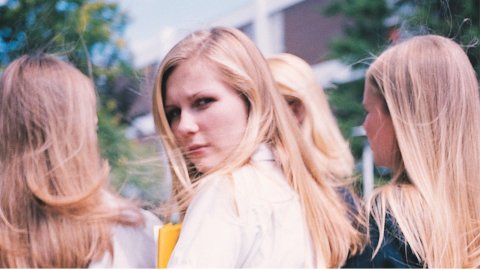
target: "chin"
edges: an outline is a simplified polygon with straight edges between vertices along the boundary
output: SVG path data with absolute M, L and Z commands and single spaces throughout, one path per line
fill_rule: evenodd
M 215 162 L 209 161 L 211 162 L 207 162 L 203 161 L 205 162 L 199 162 L 195 163 L 195 166 L 200 173 L 204 174 L 212 171 L 213 168 L 214 170 L 219 163 L 220 162 Z
M 195 166 L 198 172 L 202 173 L 203 174 L 209 171 L 212 167 L 205 164 L 195 164 Z

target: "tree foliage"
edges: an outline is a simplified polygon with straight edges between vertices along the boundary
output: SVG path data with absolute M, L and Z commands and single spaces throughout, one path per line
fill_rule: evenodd
M 0 6 L 0 66 L 4 66 L 20 55 L 37 51 L 57 54 L 67 59 L 84 73 L 95 81 L 97 88 L 102 96 L 102 102 L 106 103 L 111 98 L 116 99 L 120 97 L 113 95 L 112 81 L 119 76 L 135 76 L 136 74 L 132 67 L 130 54 L 124 47 L 123 33 L 128 21 L 128 15 L 122 12 L 116 3 L 104 1 L 74 0 L 8 0 L 5 5 Z
M 480 35 L 480 1 L 475 0 L 456 1 L 452 0 L 332 0 L 324 11 L 325 15 L 342 15 L 346 18 L 343 27 L 344 33 L 342 37 L 332 40 L 330 47 L 330 57 L 340 59 L 345 63 L 358 70 L 365 70 L 374 57 L 394 42 L 398 42 L 413 35 L 436 34 L 451 38 L 463 45 L 476 71 L 480 72 L 480 46 L 471 46 L 476 44 Z M 343 131 L 347 137 L 351 137 L 351 128 L 362 124 L 364 114 L 361 105 L 364 81 L 362 77 L 360 80 L 337 85 L 335 89 L 329 92 L 331 101 Z M 352 146 L 356 157 L 360 157 L 362 142 L 353 140 Z
M 138 150 L 125 137 L 120 101 L 123 93 L 114 90 L 114 81 L 120 77 L 137 80 L 138 72 L 134 70 L 129 52 L 124 47 L 123 33 L 128 21 L 128 17 L 115 2 L 96 0 L 7 0 L 5 4 L 0 5 L 0 71 L 11 61 L 23 54 L 38 52 L 53 53 L 68 60 L 94 81 L 100 97 L 98 134 L 103 156 L 108 159 L 112 169 L 113 183 L 120 185 L 127 178 L 128 172 L 125 164 Z
M 6 4 L 0 7 L 0 45 L 2 49 L 0 53 L 0 59 L 3 66 L 21 54 L 37 51 L 65 54 L 83 72 L 91 76 L 96 66 L 109 67 L 121 59 L 122 34 L 127 22 L 127 16 L 119 10 L 117 4 L 100 1 L 70 0 L 52 0 L 48 1 L 34 0 L 8 0 Z

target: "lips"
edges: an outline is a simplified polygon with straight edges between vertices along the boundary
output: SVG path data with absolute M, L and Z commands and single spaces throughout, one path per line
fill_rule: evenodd
M 193 146 L 188 147 L 188 155 L 190 158 L 194 157 L 198 157 L 204 154 L 205 150 L 207 147 L 207 145 L 203 145 L 197 144 L 195 145 L 191 145 Z

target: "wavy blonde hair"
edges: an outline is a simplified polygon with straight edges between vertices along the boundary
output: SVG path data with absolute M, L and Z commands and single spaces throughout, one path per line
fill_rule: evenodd
M 309 228 L 317 264 L 324 267 L 337 267 L 343 264 L 351 250 L 355 251 L 358 245 L 359 234 L 351 224 L 347 214 L 347 207 L 328 180 L 323 177 L 318 169 L 318 163 L 309 147 L 303 142 L 301 133 L 285 101 L 275 88 L 268 66 L 262 55 L 249 38 L 237 29 L 224 27 L 218 27 L 210 30 L 198 31 L 191 34 L 180 42 L 167 54 L 160 67 L 156 78 L 153 96 L 153 110 L 156 127 L 162 138 L 169 157 L 173 178 L 173 203 L 182 214 L 187 208 L 200 183 L 208 180 L 208 173 L 198 178 L 192 175 L 188 165 L 176 142 L 166 117 L 163 104 L 167 80 L 175 68 L 188 60 L 193 58 L 208 61 L 218 68 L 227 84 L 240 93 L 247 101 L 249 110 L 247 127 L 241 142 L 226 159 L 213 170 L 215 174 L 230 175 L 236 169 L 250 162 L 250 157 L 261 143 L 269 143 L 277 155 L 278 161 L 293 189 L 299 194 Z
M 96 97 L 92 82 L 75 68 L 50 55 L 37 54 L 21 57 L 11 63 L 3 73 L 0 82 L 0 168 L 0 268 L 58 268 L 87 267 L 91 261 L 97 259 L 106 252 L 112 252 L 110 228 L 115 223 L 134 225 L 141 223 L 138 210 L 130 206 L 106 190 L 105 186 L 109 172 L 109 166 L 99 156 L 96 137 Z
M 317 82 L 313 71 L 309 64 L 302 59 L 294 55 L 286 53 L 281 53 L 267 58 L 268 63 L 275 81 L 277 88 L 287 101 L 292 99 L 300 102 L 305 110 L 305 115 L 301 127 L 306 142 L 309 146 L 318 149 L 315 153 L 317 159 L 322 166 L 321 168 L 327 176 L 343 184 L 343 180 L 352 176 L 354 168 L 354 160 L 350 150 L 348 142 L 343 137 L 332 112 L 326 95 L 323 89 Z
M 393 216 L 404 238 L 414 253 L 426 266 L 434 268 L 471 268 L 480 266 L 480 135 L 480 106 L 478 82 L 474 70 L 462 48 L 450 39 L 433 35 L 415 37 L 392 47 L 380 55 L 367 71 L 366 83 L 384 100 L 393 123 L 399 151 L 393 169 L 394 174 L 390 183 L 376 190 L 369 201 L 369 210 L 379 225 L 381 237 L 383 234 L 386 215 Z M 378 249 L 382 241 L 380 238 Z

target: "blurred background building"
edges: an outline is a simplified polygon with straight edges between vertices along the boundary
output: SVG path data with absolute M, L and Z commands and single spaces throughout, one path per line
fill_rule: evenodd
M 373 57 L 390 45 L 410 36 L 433 33 L 451 38 L 463 46 L 476 72 L 480 72 L 480 0 L 452 0 L 256 0 L 174 0 L 0 0 L 0 72 L 14 59 L 22 54 L 40 51 L 54 53 L 68 60 L 94 81 L 99 95 L 98 132 L 102 153 L 112 166 L 111 183 L 125 195 L 157 203 L 167 197 L 169 186 L 167 164 L 155 134 L 151 110 L 152 81 L 158 66 L 165 54 L 182 38 L 193 31 L 219 25 L 236 27 L 250 36 L 265 55 L 283 52 L 292 53 L 306 60 L 315 70 L 317 80 L 324 88 L 344 136 L 349 140 L 352 151 L 357 161 L 359 174 L 358 191 L 365 193 L 373 187 L 373 178 L 378 185 L 388 179 L 388 171 L 373 166 L 371 154 L 361 126 L 364 114 L 361 102 L 363 94 L 363 73 Z
M 161 55 L 155 54 L 144 68 L 146 83 L 142 86 L 141 93 L 133 102 L 127 117 L 133 121 L 128 133 L 129 138 L 154 134 L 153 119 L 151 115 L 151 96 L 152 84 L 151 80 L 154 75 L 156 68 L 168 50 L 163 48 L 170 48 L 187 34 L 198 29 L 214 26 L 229 26 L 238 28 L 249 36 L 256 44 L 265 56 L 283 52 L 294 54 L 302 58 L 312 65 L 319 83 L 325 88 L 331 87 L 333 83 L 342 83 L 357 79 L 362 76 L 363 72 L 353 72 L 349 66 L 344 64 L 338 59 L 328 59 L 329 43 L 332 39 L 342 37 L 342 29 L 345 19 L 341 16 L 328 17 L 321 12 L 330 0 L 253 0 L 245 5 L 221 16 L 210 20 L 204 25 L 188 29 L 176 30 L 170 27 L 166 30 L 170 33 L 163 39 L 159 39 L 157 44 L 151 47 L 163 49 Z

